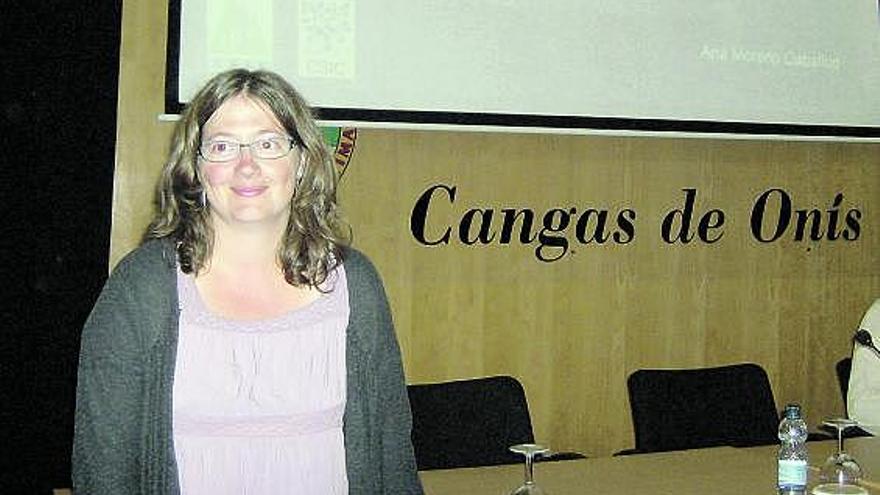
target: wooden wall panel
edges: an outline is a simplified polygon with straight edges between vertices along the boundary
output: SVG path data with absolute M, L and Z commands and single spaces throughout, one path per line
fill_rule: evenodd
M 878 288 L 876 213 L 880 196 L 877 145 L 688 139 L 626 138 L 361 130 L 354 159 L 345 175 L 342 188 L 343 204 L 356 232 L 356 245 L 371 255 L 386 276 L 411 381 L 428 381 L 507 372 L 522 378 L 529 392 L 538 435 L 561 448 L 576 448 L 605 455 L 632 442 L 625 390 L 625 376 L 639 367 L 684 367 L 755 361 L 768 368 L 779 403 L 799 399 L 814 420 L 843 410 L 833 372 L 833 362 L 848 353 L 847 339 Z M 537 213 L 555 207 L 631 208 L 637 211 L 635 240 L 628 245 L 574 246 L 575 253 L 552 263 L 536 261 L 532 246 L 508 245 L 464 246 L 460 243 L 430 247 L 417 244 L 409 230 L 410 213 L 420 194 L 435 183 L 457 186 L 454 204 L 440 195 L 428 215 L 434 237 L 470 208 L 531 208 Z M 856 208 L 863 213 L 858 241 L 794 241 L 791 235 L 772 243 L 758 243 L 750 233 L 749 215 L 758 195 L 774 187 L 786 191 L 798 208 L 827 210 L 838 192 L 845 194 L 840 211 Z M 715 244 L 668 245 L 660 240 L 660 219 L 683 201 L 682 188 L 697 189 L 697 209 L 720 208 L 725 214 L 724 236 Z
M 360 129 L 353 158 L 342 180 L 339 198 L 355 233 L 355 244 L 373 259 L 383 275 L 392 305 L 410 382 L 424 382 L 503 373 L 517 376 L 527 387 L 537 438 L 559 449 L 605 455 L 633 445 L 625 383 L 628 373 L 642 367 L 686 367 L 755 361 L 769 372 L 778 404 L 795 400 L 803 403 L 811 425 L 843 409 L 834 375 L 834 362 L 849 352 L 848 340 L 870 302 L 880 295 L 880 144 L 554 135 Z M 111 261 L 115 262 L 138 242 L 150 213 L 153 184 L 167 147 L 170 125 L 161 123 L 164 49 L 154 41 L 164 38 L 166 19 L 161 3 L 126 1 L 124 5 L 117 168 Z M 536 242 L 466 246 L 457 241 L 430 247 L 417 244 L 410 231 L 410 216 L 418 197 L 437 183 L 457 187 L 454 204 L 438 195 L 428 213 L 428 234 L 436 238 L 449 225 L 454 239 L 459 219 L 469 208 L 529 208 L 537 223 L 550 208 L 609 209 L 611 226 L 618 210 L 635 209 L 635 238 L 629 244 L 578 245 L 571 225 L 566 232 L 573 253 L 549 264 L 535 259 Z M 788 192 L 797 208 L 827 210 L 838 192 L 845 194 L 839 210 L 859 209 L 861 232 L 857 241 L 794 241 L 789 234 L 774 243 L 759 244 L 750 233 L 748 217 L 758 195 L 774 187 Z M 697 189 L 695 205 L 700 214 L 715 207 L 725 213 L 724 235 L 718 242 L 669 245 L 659 239 L 664 213 L 683 204 L 685 188 Z
M 114 266 L 124 254 L 137 246 L 151 217 L 156 182 L 167 152 L 173 123 L 158 120 L 164 109 L 165 42 L 167 29 L 167 2 L 136 1 L 126 0 L 123 4 L 120 57 L 120 75 L 117 120 L 117 143 L 111 235 L 110 266 Z

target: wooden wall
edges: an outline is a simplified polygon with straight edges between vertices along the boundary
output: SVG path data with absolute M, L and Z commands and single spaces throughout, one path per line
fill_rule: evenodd
M 538 439 L 558 449 L 605 455 L 633 445 L 625 386 L 626 375 L 641 367 L 688 367 L 750 361 L 762 364 L 770 375 L 778 405 L 791 400 L 803 403 L 810 423 L 844 411 L 834 374 L 834 362 L 849 353 L 849 337 L 872 300 L 880 295 L 880 144 L 846 143 L 359 129 L 354 155 L 342 179 L 340 198 L 355 235 L 355 246 L 369 254 L 382 272 L 393 308 L 409 381 L 424 382 L 494 374 L 516 375 L 526 386 Z M 111 255 L 111 264 L 136 245 L 150 216 L 153 185 L 165 153 L 172 125 L 158 121 L 163 105 L 166 12 L 162 2 L 124 1 L 119 100 L 119 123 Z M 759 197 L 770 190 L 764 235 L 770 236 L 783 196 L 790 198 L 792 210 L 818 210 L 822 240 L 796 240 L 794 222 L 774 242 L 760 242 L 751 231 L 750 218 Z M 664 242 L 661 227 L 666 213 L 685 204 L 686 190 L 694 190 L 694 228 L 708 211 L 710 224 L 724 215 L 724 223 L 706 234 L 717 241 Z M 555 261 L 539 261 L 537 234 L 548 211 L 573 209 L 571 224 L 562 233 L 544 232 L 568 241 L 566 255 Z M 575 223 L 590 208 L 608 211 L 608 232 L 619 231 L 628 242 L 580 243 Z M 413 212 L 424 192 L 438 185 L 424 221 L 427 240 L 436 241 L 450 227 L 449 243 L 428 246 L 418 243 L 410 229 Z M 509 243 L 501 243 L 503 209 L 532 210 L 535 224 L 521 243 L 519 222 Z M 493 240 L 468 244 L 458 238 L 462 217 L 474 217 L 469 236 L 475 236 L 491 208 Z M 617 215 L 633 210 L 632 237 L 617 226 Z M 859 226 L 857 240 L 828 239 L 828 233 L 856 235 L 847 217 Z M 548 246 L 539 252 L 554 258 L 562 249 Z M 837 228 L 828 228 L 836 214 Z

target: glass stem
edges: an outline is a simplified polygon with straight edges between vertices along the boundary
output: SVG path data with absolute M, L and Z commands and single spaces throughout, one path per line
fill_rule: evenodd
M 838 453 L 841 454 L 843 453 L 843 436 L 842 434 L 844 429 L 840 427 L 837 428 L 838 436 Z
M 533 484 L 533 454 L 528 452 L 525 456 L 525 484 Z

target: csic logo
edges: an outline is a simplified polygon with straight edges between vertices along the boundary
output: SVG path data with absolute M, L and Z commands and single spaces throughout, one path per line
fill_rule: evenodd
M 357 134 L 357 129 L 350 127 L 326 127 L 322 129 L 324 135 L 325 141 L 333 151 L 333 158 L 335 163 L 339 168 L 339 174 L 340 178 L 343 176 L 349 164 L 354 151 Z

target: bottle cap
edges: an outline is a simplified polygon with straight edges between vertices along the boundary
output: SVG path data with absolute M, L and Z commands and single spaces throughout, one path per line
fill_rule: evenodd
M 801 409 L 799 404 L 794 403 L 790 403 L 785 406 L 784 411 L 784 417 L 787 419 L 801 419 Z

